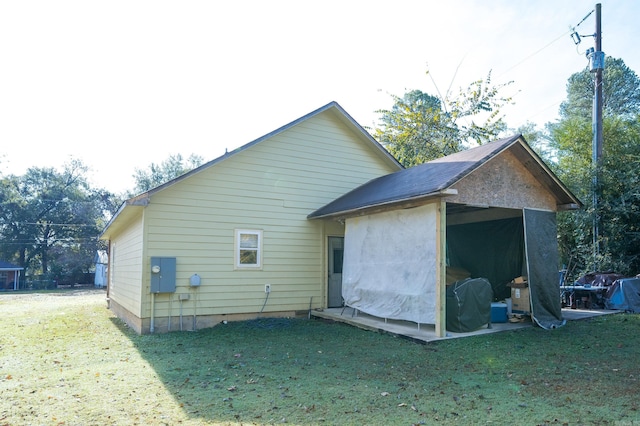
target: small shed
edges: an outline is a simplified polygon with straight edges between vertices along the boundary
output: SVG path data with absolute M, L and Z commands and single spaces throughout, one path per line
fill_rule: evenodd
M 344 261 L 342 276 L 342 292 L 345 304 L 380 318 L 403 320 L 435 325 L 437 335 L 444 336 L 447 275 L 453 271 L 461 277 L 485 278 L 492 284 L 495 300 L 511 296 L 507 284 L 516 277 L 528 276 L 531 315 L 534 321 L 543 328 L 553 328 L 563 325 L 558 282 L 558 260 L 556 225 L 556 211 L 578 209 L 582 204 L 562 183 L 519 134 L 372 180 L 310 214 L 309 219 L 333 219 L 345 224 Z
M 0 290 L 19 290 L 20 272 L 25 269 L 23 268 L 5 261 L 0 260 Z
M 104 250 L 97 250 L 94 260 L 95 262 L 95 269 L 94 284 L 96 288 L 102 288 L 106 287 L 107 283 L 108 257 L 108 253 Z

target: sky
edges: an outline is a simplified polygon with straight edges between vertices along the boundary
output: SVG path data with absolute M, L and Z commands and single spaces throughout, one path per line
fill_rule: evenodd
M 589 66 L 584 51 L 594 46 L 595 12 L 578 25 L 595 7 L 596 2 L 580 0 L 504 0 L 406 1 L 348 0 L 292 1 L 270 0 L 204 1 L 125 0 L 95 1 L 0 1 L 0 173 L 22 175 L 30 167 L 61 167 L 73 158 L 87 165 L 92 186 L 119 193 L 135 188 L 134 172 L 162 162 L 171 155 L 198 155 L 209 161 L 278 128 L 330 102 L 336 101 L 362 126 L 374 128 L 379 116 L 375 111 L 393 106 L 392 96 L 416 89 L 435 95 L 455 92 L 491 72 L 493 84 L 512 82 L 500 93 L 513 97 L 514 103 L 503 110 L 507 124 L 514 129 L 529 121 L 540 125 L 557 120 L 558 105 L 565 98 L 567 78 Z M 633 0 L 602 0 L 602 49 L 606 55 L 622 59 L 636 73 L 640 72 L 640 25 L 640 2 Z M 577 47 L 570 36 L 573 28 L 584 37 Z

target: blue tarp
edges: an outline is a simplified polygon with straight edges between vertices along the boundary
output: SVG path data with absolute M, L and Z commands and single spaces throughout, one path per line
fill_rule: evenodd
M 616 280 L 608 291 L 606 296 L 605 307 L 609 309 L 623 310 L 629 312 L 640 313 L 640 278 L 636 277 Z

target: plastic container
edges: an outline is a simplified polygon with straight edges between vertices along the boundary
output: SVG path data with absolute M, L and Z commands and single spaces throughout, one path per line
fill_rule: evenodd
M 507 308 L 507 303 L 501 302 L 493 302 L 491 305 L 491 323 L 505 323 L 508 321 Z

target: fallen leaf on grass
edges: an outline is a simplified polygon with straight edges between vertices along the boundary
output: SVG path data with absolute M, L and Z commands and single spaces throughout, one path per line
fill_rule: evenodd
M 228 386 L 227 390 L 232 392 L 237 390 L 237 387 L 234 385 L 229 387 Z
M 382 391 L 381 396 L 388 396 L 391 394 L 388 392 L 383 392 Z
M 408 405 L 405 403 L 402 403 L 398 404 L 398 407 L 405 407 Z

